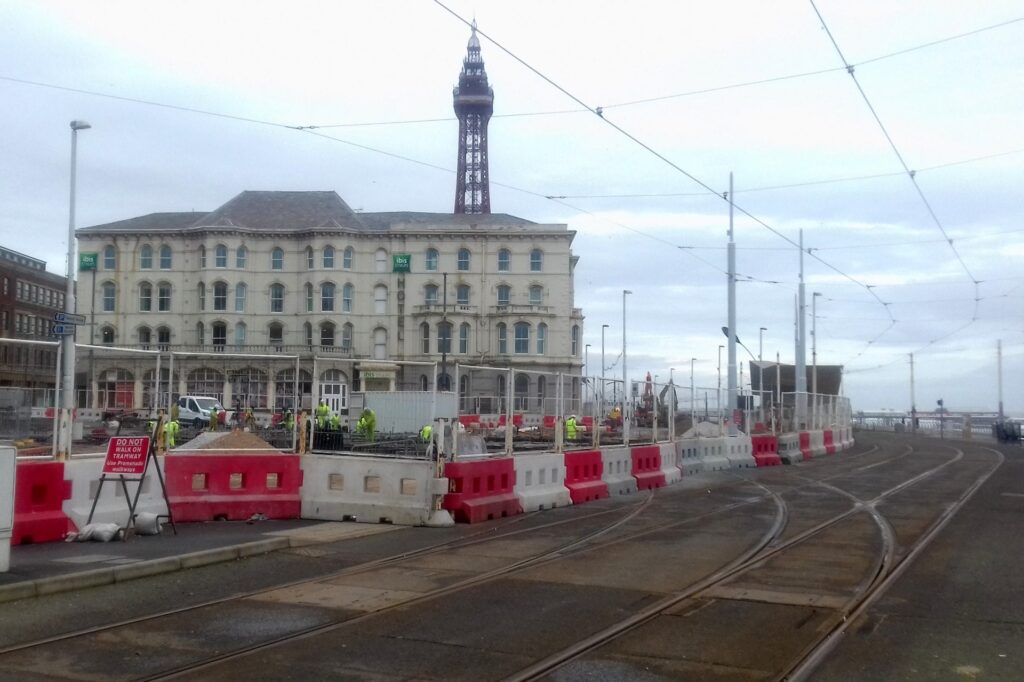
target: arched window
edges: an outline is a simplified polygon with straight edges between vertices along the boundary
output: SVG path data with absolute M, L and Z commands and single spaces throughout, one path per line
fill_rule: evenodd
M 497 258 L 497 268 L 499 272 L 508 272 L 510 269 L 511 252 L 508 248 L 503 248 L 498 251 Z
M 312 374 L 306 370 L 300 368 L 297 385 L 296 385 L 294 368 L 280 370 L 275 377 L 275 410 L 280 411 L 293 409 L 296 404 L 296 397 L 298 397 L 298 404 L 311 400 L 312 388 Z
M 139 310 L 142 312 L 148 312 L 152 311 L 152 285 L 146 281 L 139 284 Z
M 144 371 L 143 377 L 142 408 L 147 409 L 156 409 L 167 406 L 167 392 L 171 393 L 172 405 L 179 390 L 178 382 L 179 376 L 176 371 L 172 377 L 168 367 L 162 367 L 157 381 L 157 373 L 153 370 Z
M 138 329 L 138 337 L 139 343 L 144 350 L 148 350 L 151 343 L 151 331 L 149 327 L 143 326 Z
M 171 332 L 169 328 L 161 326 L 157 330 L 157 336 L 159 349 L 163 351 L 168 351 L 171 338 Z
M 497 304 L 500 306 L 506 306 L 510 304 L 511 292 L 511 287 L 507 285 L 499 285 L 497 288 Z
M 325 283 L 321 285 L 321 310 L 324 312 L 334 312 L 335 292 L 335 285 L 332 283 Z
M 199 311 L 205 311 L 205 306 L 206 292 L 205 285 L 202 281 L 197 284 L 197 302 Z
M 424 354 L 430 354 L 430 325 L 426 321 L 420 324 L 421 336 L 421 352 Z
M 498 350 L 497 349 L 498 354 L 508 354 L 507 326 L 503 323 L 499 323 L 496 327 Z
M 275 247 L 271 253 L 271 266 L 272 270 L 283 270 L 284 260 L 284 251 L 279 247 Z
M 145 270 L 152 269 L 153 265 L 153 251 L 150 245 L 146 244 L 141 247 L 140 252 L 140 268 Z
M 545 409 L 546 389 L 546 377 L 542 375 L 537 378 L 537 388 L 538 406 L 542 413 L 546 413 Z
M 429 388 L 429 380 L 426 374 L 421 374 L 419 381 L 420 390 L 426 392 Z
M 344 250 L 343 259 L 343 269 L 349 270 L 353 268 L 353 263 L 354 251 L 352 247 L 348 247 Z
M 438 286 L 433 284 L 429 284 L 424 287 L 425 303 L 428 305 L 433 305 L 438 303 Z
M 227 333 L 227 325 L 223 322 L 214 322 L 211 327 L 212 333 L 212 342 L 215 351 L 222 351 L 224 346 L 226 345 Z
M 268 376 L 265 371 L 252 367 L 248 367 L 231 372 L 229 376 L 232 389 L 232 394 L 236 406 L 242 408 L 250 407 L 259 409 L 267 407 L 267 392 Z
M 161 270 L 170 270 L 172 267 L 172 248 L 168 245 L 164 245 L 160 247 L 159 254 L 159 266 Z
M 326 400 L 329 407 L 332 411 L 339 410 L 343 410 L 348 408 L 347 400 L 348 392 L 347 378 L 345 374 L 339 370 L 332 369 L 326 371 L 321 374 L 320 383 L 320 397 Z
M 103 282 L 101 287 L 102 293 L 102 312 L 115 312 L 116 308 L 116 285 L 112 282 Z
M 536 341 L 537 353 L 542 355 L 546 353 L 546 344 L 548 327 L 546 323 L 539 323 L 537 330 L 537 337 Z
M 213 286 L 213 295 L 214 311 L 227 311 L 227 299 L 228 287 L 225 282 L 215 282 Z
M 210 368 L 203 367 L 191 371 L 186 377 L 186 390 L 189 395 L 214 397 L 219 401 L 223 398 L 224 384 L 224 376 L 220 371 Z
M 270 288 L 270 312 L 275 313 L 283 312 L 284 305 L 285 287 L 281 284 L 273 284 Z
M 377 285 L 374 289 L 374 310 L 375 314 L 382 315 L 387 313 L 388 299 L 388 290 L 386 286 L 382 285 Z
M 515 324 L 514 328 L 515 334 L 515 353 L 519 354 L 524 353 L 529 353 L 530 325 L 525 322 L 520 322 Z
M 462 284 L 457 287 L 456 291 L 457 297 L 457 305 L 469 305 L 470 299 L 470 285 Z
M 460 271 L 470 271 L 471 255 L 469 249 L 465 248 L 461 248 L 458 252 L 457 257 L 457 269 Z
M 461 398 L 467 397 L 469 392 L 469 379 L 468 375 L 464 374 L 459 378 L 459 394 Z
M 574 325 L 571 329 L 571 355 L 575 357 L 579 355 L 579 325 Z
M 116 337 L 116 333 L 114 327 L 107 325 L 109 326 L 104 326 L 101 330 L 101 341 L 103 345 L 113 345 L 115 341 Z
M 537 284 L 529 288 L 529 303 L 532 305 L 541 305 L 543 298 L 543 288 Z
M 117 260 L 117 249 L 112 245 L 107 245 L 103 251 L 103 266 L 105 270 L 116 270 Z
M 347 283 L 343 286 L 342 305 L 342 312 L 347 313 L 351 313 L 353 310 L 353 300 L 354 288 L 352 284 Z
M 387 330 L 383 328 L 379 327 L 374 330 L 373 336 L 374 342 L 374 348 L 373 357 L 377 360 L 383 360 L 387 359 Z
M 529 389 L 530 383 L 529 376 L 523 373 L 515 374 L 514 385 L 514 410 L 523 410 L 527 409 Z
M 387 272 L 387 261 L 388 255 L 386 250 L 380 247 L 375 254 L 375 266 L 376 272 L 381 273 Z
M 222 244 L 218 244 L 215 248 L 215 268 L 226 268 L 228 263 L 228 251 L 226 246 Z
M 157 309 L 161 312 L 169 312 L 171 309 L 171 299 L 172 287 L 170 283 L 166 282 L 159 282 L 157 289 Z
M 438 259 L 439 255 L 437 250 L 433 248 L 429 248 L 426 252 L 425 259 L 425 269 L 428 271 L 436 271 L 438 268 Z
M 283 343 L 283 326 L 279 323 L 274 322 L 268 325 L 268 336 L 269 344 L 280 347 Z
M 459 353 L 464 354 L 469 353 L 470 333 L 470 327 L 469 323 L 464 322 L 460 325 L 459 332 Z
M 503 406 L 507 393 L 507 381 L 505 373 L 498 374 L 497 383 L 497 389 L 499 406 Z M 504 407 L 499 407 L 500 411 L 505 412 Z
M 335 251 L 333 247 L 329 245 L 324 247 L 322 254 L 323 269 L 334 269 Z
M 442 322 L 438 324 L 437 353 L 451 353 L 452 324 L 449 322 Z
M 199 264 L 200 268 L 207 268 L 207 258 L 206 247 L 203 245 L 199 245 L 198 249 L 199 257 Z
M 313 328 L 311 323 L 307 322 L 304 325 L 304 333 L 305 343 L 308 347 L 313 345 Z
M 306 257 L 307 268 L 311 270 L 315 268 L 315 256 L 313 248 L 308 245 L 305 251 Z
M 204 326 L 202 322 L 197 322 L 196 329 L 197 345 L 201 347 L 201 346 L 205 345 L 205 330 Z
M 539 249 L 533 249 L 530 253 L 530 272 L 540 272 L 543 268 L 543 252 Z
M 239 245 L 236 250 L 236 268 L 240 269 L 244 269 L 246 267 L 247 255 L 247 248 L 243 245 Z
M 324 322 L 320 324 L 320 345 L 323 347 L 333 347 L 335 343 L 335 325 L 331 322 Z
M 305 290 L 306 312 L 314 312 L 314 286 L 310 283 L 305 284 Z
M 240 322 L 235 325 L 234 331 L 235 333 L 235 346 L 242 349 L 246 344 L 246 334 L 247 328 L 245 322 Z
M 437 384 L 437 391 L 451 391 L 451 376 L 447 373 L 442 373 L 438 375 Z
M 346 323 L 342 326 L 341 347 L 344 350 L 352 350 L 353 326 L 351 323 Z
M 134 378 L 131 372 L 122 368 L 113 368 L 100 373 L 97 379 L 98 396 L 98 406 L 102 408 L 111 408 L 132 409 L 134 405 Z
M 247 293 L 247 285 L 244 283 L 237 283 L 235 289 L 235 312 L 245 312 Z

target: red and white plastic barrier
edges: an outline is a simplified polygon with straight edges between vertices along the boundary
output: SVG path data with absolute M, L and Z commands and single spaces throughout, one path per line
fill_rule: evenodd
M 70 499 L 72 492 L 71 482 L 65 479 L 65 462 L 30 462 L 19 462 L 16 467 L 13 526 L 11 545 L 42 543 L 63 540 L 67 533 L 75 529 L 63 511 L 64 501 Z
M 449 482 L 449 492 L 444 496 L 442 507 L 449 511 L 457 522 L 473 523 L 495 519 L 522 513 L 522 505 L 514 490 L 515 472 L 512 457 L 469 461 L 449 462 L 445 464 L 444 473 Z
M 301 488 L 303 477 L 299 456 L 290 454 L 250 454 L 219 453 L 198 455 L 175 454 L 165 457 L 168 494 L 175 521 L 245 520 L 257 513 L 273 519 L 295 519 L 301 516 Z
M 574 505 L 609 497 L 608 485 L 602 478 L 604 466 L 600 450 L 577 451 L 565 451 L 564 456 L 566 473 L 565 484 Z

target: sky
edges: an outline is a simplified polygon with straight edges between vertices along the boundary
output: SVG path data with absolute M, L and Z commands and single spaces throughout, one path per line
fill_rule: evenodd
M 654 2 L 405 0 L 314 2 L 66 2 L 0 2 L 0 244 L 47 261 L 49 271 L 65 272 L 71 119 L 87 120 L 93 128 L 78 134 L 77 226 L 99 224 L 159 211 L 210 211 L 244 190 L 335 190 L 356 210 L 451 211 L 458 134 L 451 99 L 474 16 L 496 105 L 489 129 L 492 210 L 576 230 L 576 305 L 584 310 L 589 375 L 599 374 L 603 324 L 606 374 L 620 376 L 625 289 L 629 376 L 689 383 L 691 358 L 696 386 L 717 386 L 719 345 L 725 344 L 729 174 L 734 180 L 738 336 L 752 353 L 791 364 L 802 229 L 809 322 L 814 291 L 818 363 L 845 365 L 844 390 L 855 410 L 910 409 L 910 353 L 914 354 L 916 407 L 930 410 L 941 397 L 949 410 L 995 410 L 998 400 L 997 339 L 1003 347 L 1003 398 L 1007 412 L 1024 414 L 1024 192 L 1024 2 L 931 0 Z

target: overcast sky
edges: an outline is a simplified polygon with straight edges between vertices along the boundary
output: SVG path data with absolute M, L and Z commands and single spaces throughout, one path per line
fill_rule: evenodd
M 622 346 L 622 289 L 634 291 L 627 304 L 630 376 L 653 374 L 687 384 L 692 357 L 698 386 L 714 386 L 726 309 L 727 203 L 691 178 L 723 193 L 735 174 L 739 338 L 756 354 L 759 328 L 764 326 L 764 357 L 792 362 L 798 231 L 804 229 L 807 293 L 817 291 L 818 360 L 847 366 L 845 391 L 856 409 L 910 408 L 908 353 L 914 353 L 918 409 L 932 409 L 940 396 L 951 410 L 996 408 L 996 339 L 1003 340 L 1004 398 L 1008 411 L 1024 412 L 1024 125 L 1024 4 L 1019 0 L 953 1 L 818 0 L 817 7 L 858 81 L 852 79 L 810 2 L 606 2 L 445 0 L 453 12 L 479 22 L 483 57 L 496 98 L 489 136 L 492 209 L 540 222 L 566 223 L 576 232 L 576 304 L 584 309 L 591 374 L 600 371 L 601 325 L 606 323 L 606 365 L 615 363 Z M 78 226 L 92 225 L 159 211 L 212 210 L 243 190 L 335 190 L 354 208 L 369 211 L 451 211 L 457 138 L 451 96 L 470 31 L 459 19 L 431 0 L 308 2 L 0 2 L 0 244 L 46 260 L 51 271 L 64 273 L 68 211 L 69 120 L 84 119 L 94 128 L 79 134 Z M 590 108 L 603 107 L 603 120 L 494 44 L 488 36 Z M 893 148 L 915 173 L 916 187 Z

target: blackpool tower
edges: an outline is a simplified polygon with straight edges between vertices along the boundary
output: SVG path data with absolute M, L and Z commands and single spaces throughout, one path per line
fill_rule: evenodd
M 455 205 L 454 214 L 490 214 L 487 131 L 488 123 L 493 111 L 493 92 L 488 83 L 474 21 L 459 81 L 453 92 L 454 109 L 459 122 L 459 141 Z

